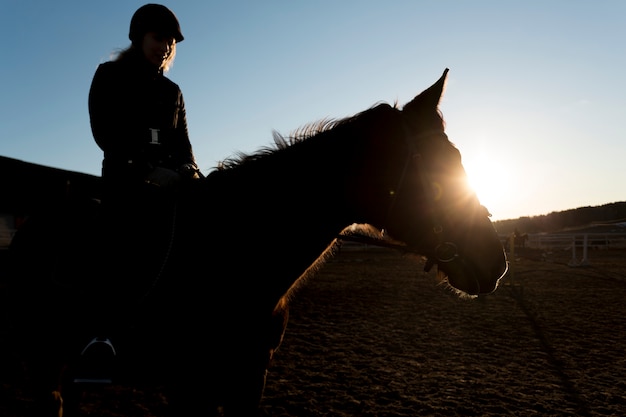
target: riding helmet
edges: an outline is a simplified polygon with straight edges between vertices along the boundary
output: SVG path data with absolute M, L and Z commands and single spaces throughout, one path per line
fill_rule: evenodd
M 155 32 L 164 35 L 172 36 L 178 43 L 182 42 L 184 38 L 181 32 L 178 20 L 174 13 L 165 6 L 158 4 L 146 4 L 138 9 L 131 18 L 129 34 L 129 39 L 134 43 L 140 43 L 144 35 L 149 32 Z

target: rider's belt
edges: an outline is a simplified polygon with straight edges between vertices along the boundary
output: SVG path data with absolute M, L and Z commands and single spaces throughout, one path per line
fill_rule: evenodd
M 159 135 L 160 129 L 153 128 L 149 128 L 150 134 L 150 144 L 160 145 L 160 140 Z

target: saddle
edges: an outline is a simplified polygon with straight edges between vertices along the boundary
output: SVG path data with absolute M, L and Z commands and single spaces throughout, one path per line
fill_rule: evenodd
M 169 209 L 143 216 L 132 208 L 112 212 L 97 200 L 93 200 L 87 203 L 75 204 L 56 213 L 55 219 L 48 218 L 48 226 L 39 225 L 40 231 L 48 235 L 49 250 L 54 251 L 54 284 L 83 294 L 104 292 L 111 296 L 128 292 L 139 296 L 145 292 L 162 266 L 163 260 L 171 246 L 173 237 L 173 210 Z

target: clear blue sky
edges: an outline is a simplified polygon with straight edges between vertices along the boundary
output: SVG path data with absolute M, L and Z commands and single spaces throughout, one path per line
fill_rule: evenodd
M 251 152 L 272 143 L 272 129 L 286 134 L 307 123 L 328 117 L 341 118 L 366 109 L 379 101 L 404 103 L 433 83 L 447 66 L 450 70 L 446 93 L 441 105 L 449 136 L 463 154 L 464 164 L 480 198 L 498 220 L 626 200 L 626 0 L 583 1 L 579 0 L 523 1 L 377 1 L 196 1 L 163 2 L 177 14 L 186 39 L 178 47 L 176 61 L 168 76 L 180 85 L 186 101 L 190 134 L 198 162 L 205 173 L 236 151 Z M 0 155 L 91 174 L 100 174 L 101 153 L 91 137 L 86 96 L 95 70 L 114 50 L 128 46 L 129 19 L 143 1 L 0 0 L 0 37 L 3 41 L 0 104 Z

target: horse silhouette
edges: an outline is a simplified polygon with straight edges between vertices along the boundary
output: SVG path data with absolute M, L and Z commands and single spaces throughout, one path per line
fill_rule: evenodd
M 11 278 L 9 311 L 16 350 L 28 366 L 33 393 L 39 400 L 38 415 L 59 415 L 61 399 L 66 417 L 79 413 L 81 352 L 90 342 L 106 350 L 110 341 L 116 352 L 113 379 L 121 383 L 140 381 L 162 387 L 174 415 L 255 416 L 263 393 L 267 368 L 284 335 L 290 298 L 338 248 L 344 239 L 363 240 L 416 256 L 416 268 L 424 256 L 427 270 L 437 265 L 439 277 L 460 293 L 474 296 L 493 292 L 508 269 L 505 253 L 486 211 L 468 186 L 459 150 L 448 140 L 438 106 L 447 76 L 447 68 L 439 80 L 402 107 L 381 103 L 351 117 L 312 124 L 287 137 L 275 135 L 276 146 L 228 159 L 211 173 L 182 187 L 174 197 L 163 202 L 159 215 L 149 220 L 133 217 L 118 231 L 102 226 L 97 202 L 92 199 L 71 200 L 28 219 L 11 244 Z M 105 241 L 110 255 L 104 260 L 98 249 Z

